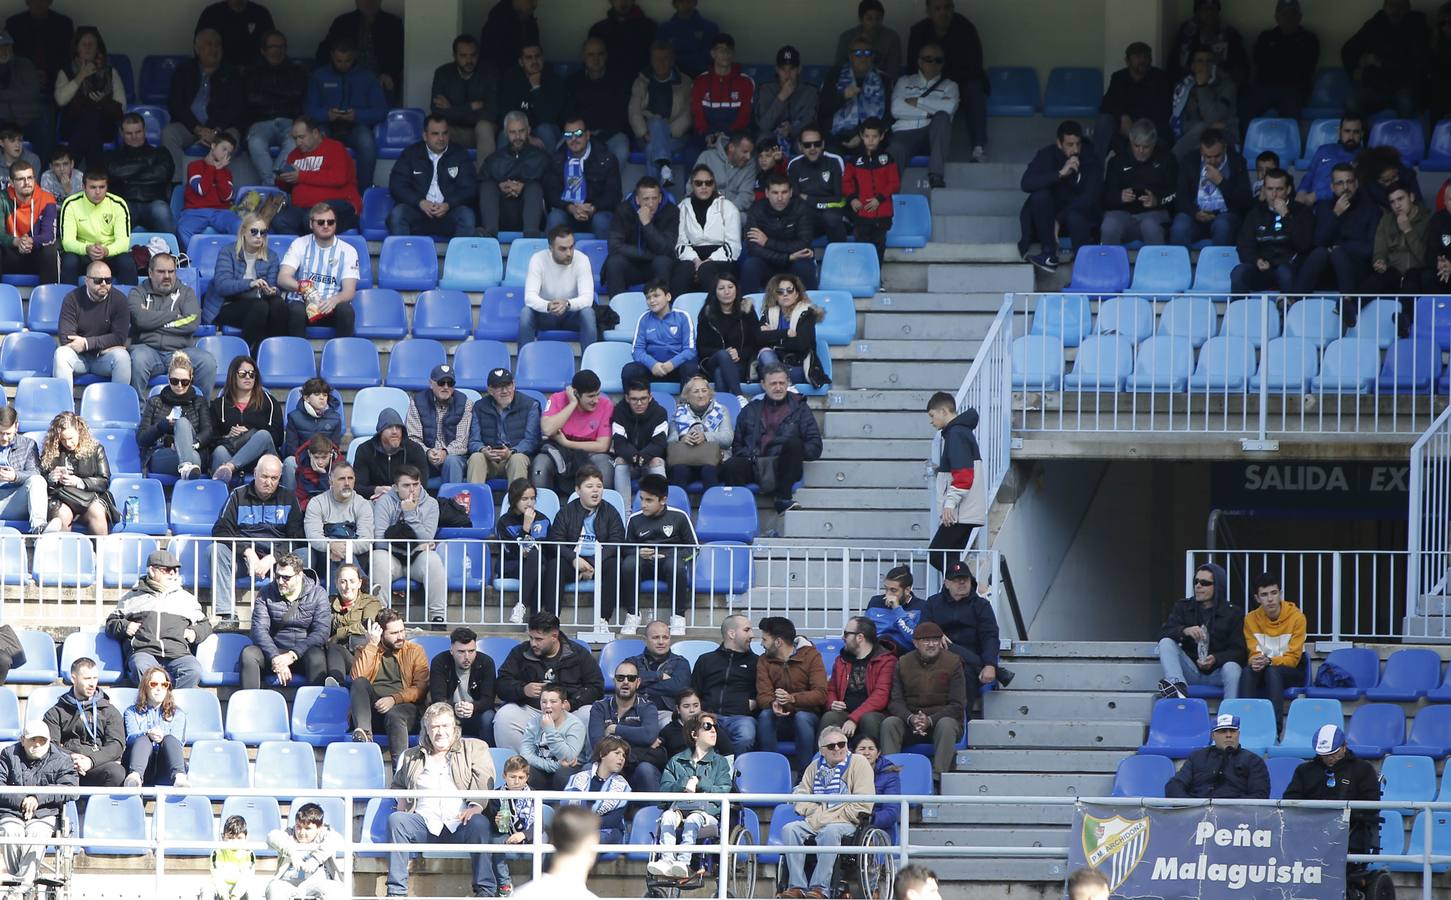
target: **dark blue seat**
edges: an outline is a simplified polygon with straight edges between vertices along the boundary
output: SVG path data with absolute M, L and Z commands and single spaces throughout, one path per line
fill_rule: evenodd
M 438 488 L 437 497 L 440 501 L 465 493 L 470 495 L 470 517 L 472 526 L 464 528 L 439 528 L 437 534 L 439 539 L 456 538 L 469 538 L 484 539 L 494 534 L 495 514 L 493 495 L 486 485 L 466 483 L 444 483 Z
M 359 219 L 359 232 L 367 241 L 383 241 L 388 237 L 387 218 L 396 204 L 387 187 L 368 187 L 363 193 L 363 207 Z
M 60 311 L 63 299 L 76 286 L 65 284 L 43 284 L 34 288 L 28 300 L 27 309 L 27 328 L 31 331 L 55 335 L 58 328 Z
M 502 341 L 515 341 L 518 336 L 519 316 L 524 307 L 523 286 L 500 286 L 486 288 L 480 306 L 474 337 Z
M 371 252 L 368 247 L 367 240 L 358 234 L 341 234 L 339 239 L 347 243 L 355 249 L 358 255 L 360 273 L 357 288 L 361 289 L 375 286 L 373 273 Z M 317 336 L 312 333 L 308 336 Z
M 1389 751 L 1395 755 L 1421 755 L 1439 759 L 1451 755 L 1451 705 L 1429 705 L 1420 708 L 1412 719 L 1410 736 L 1395 746 Z
M 408 336 L 408 324 L 405 304 L 401 294 L 394 290 L 382 288 L 370 288 L 357 291 L 353 303 L 356 315 L 354 336 L 362 338 L 394 340 L 400 340 Z
M 724 541 L 737 541 L 750 544 L 759 533 L 759 523 L 754 495 L 743 487 L 717 486 L 708 489 L 701 498 L 695 524 L 698 539 L 703 542 Z
M 1028 117 L 1035 115 L 1039 106 L 1040 88 L 1037 71 L 1031 67 L 991 67 L 986 71 L 990 89 L 988 99 L 988 114 L 994 116 L 1005 116 Z
M 142 103 L 163 108 L 167 106 L 172 78 L 177 67 L 190 60 L 191 56 L 177 55 L 149 55 L 143 58 L 137 86 L 137 97 Z
M 474 327 L 471 304 L 468 296 L 462 290 L 442 289 L 432 289 L 420 294 L 415 300 L 412 336 L 423 338 L 431 338 L 446 341 L 463 341 L 472 334 Z
M 211 354 L 217 362 L 217 370 L 215 387 L 222 387 L 232 360 L 239 356 L 250 356 L 250 351 L 245 341 L 237 335 L 210 335 L 198 339 L 196 347 Z
M 504 274 L 503 257 L 498 239 L 491 237 L 457 237 L 450 240 L 445 253 L 442 276 L 437 286 L 443 289 L 476 292 L 481 292 L 500 284 Z
M 1049 72 L 1044 99 L 1044 115 L 1050 117 L 1092 117 L 1097 114 L 1104 91 L 1102 69 L 1089 67 L 1056 67 Z
M 603 270 L 606 257 L 608 253 L 608 241 L 601 238 L 579 239 L 576 243 L 576 252 L 584 254 L 590 261 L 596 285 L 596 290 L 603 290 Z
M 731 597 L 743 595 L 749 590 L 752 582 L 751 548 L 745 543 L 725 541 L 718 541 L 701 545 L 693 563 L 691 582 L 693 590 L 698 593 Z
M 1426 139 L 1421 123 L 1418 119 L 1382 119 L 1371 125 L 1368 143 L 1369 147 L 1394 147 L 1400 154 L 1404 166 L 1415 168 L 1425 156 Z
M 159 480 L 131 475 L 117 475 L 112 478 L 110 489 L 116 505 L 124 511 L 126 502 L 133 497 L 137 500 L 138 513 L 136 521 L 118 523 L 116 531 L 129 534 L 166 535 L 169 529 L 163 484 Z
M 358 389 L 376 385 L 382 380 L 381 369 L 377 347 L 373 341 L 359 337 L 330 339 L 323 347 L 319 375 L 335 389 Z
M 521 389 L 527 389 L 550 393 L 562 390 L 575 374 L 573 349 L 569 344 L 556 341 L 535 341 L 521 347 L 518 352 L 516 368 L 516 384 Z
M 1341 66 L 1319 68 L 1315 76 L 1310 96 L 1305 107 L 1301 111 L 1302 117 L 1309 119 L 1341 116 L 1352 91 L 1353 84 L 1349 73 Z
M 229 494 L 227 484 L 211 479 L 199 479 L 179 482 L 174 487 L 170 510 L 170 519 L 173 532 L 179 534 L 209 535 Z
M 1384 671 L 1378 684 L 1365 690 L 1365 700 L 1376 701 L 1411 702 L 1426 695 L 1428 691 L 1435 689 L 1440 682 L 1441 657 L 1435 651 L 1423 648 L 1405 648 L 1395 652 L 1387 659 Z
M 288 388 L 300 386 L 310 379 L 317 376 L 316 360 L 310 343 L 305 337 L 275 336 L 266 338 L 260 343 L 257 362 L 264 383 L 270 388 Z
M 1139 754 L 1164 756 L 1171 758 L 1185 758 L 1194 750 L 1210 744 L 1210 729 L 1208 709 L 1204 700 L 1196 698 L 1181 699 L 1160 699 L 1155 702 L 1152 713 L 1146 743 L 1137 750 Z
M 1305 688 L 1305 695 L 1314 698 L 1331 698 L 1341 700 L 1353 700 L 1359 698 L 1366 689 L 1375 686 L 1379 679 L 1380 660 L 1376 651 L 1368 648 L 1341 648 L 1331 652 L 1321 664 L 1322 668 L 1327 665 L 1335 665 L 1346 671 L 1354 681 L 1354 687 L 1330 688 L 1316 686 L 1312 684 Z
M 1118 797 L 1164 797 L 1165 786 L 1175 773 L 1175 765 L 1169 757 L 1158 755 L 1136 755 L 1125 757 L 1119 764 L 1115 774 L 1111 796 Z
M 1270 799 L 1283 799 L 1284 792 L 1293 778 L 1294 773 L 1301 763 L 1301 759 L 1293 757 L 1273 757 L 1266 760 L 1270 778 Z
M 142 475 L 142 464 L 135 430 L 123 429 L 95 428 L 92 435 L 102 446 L 106 453 L 113 475 L 129 474 Z
M 425 116 L 425 110 L 418 108 L 407 107 L 389 110 L 383 122 L 375 126 L 375 139 L 379 159 L 397 159 L 405 148 L 421 140 Z
M 1440 172 L 1451 171 L 1451 118 L 1435 123 L 1432 132 L 1426 157 L 1422 161 L 1418 169 L 1427 172 Z
M 1406 740 L 1405 714 L 1401 707 L 1393 703 L 1366 703 L 1356 709 L 1345 727 L 1347 745 L 1356 756 L 1367 759 L 1379 759 Z
M 779 753 L 768 751 L 753 751 L 737 754 L 735 760 L 736 789 L 743 794 L 769 794 L 790 793 L 792 789 L 791 767 L 787 757 Z M 772 806 L 773 802 L 745 801 L 747 805 L 759 807 Z
M 421 390 L 428 386 L 428 377 L 433 367 L 447 362 L 447 355 L 442 343 L 431 339 L 409 338 L 396 343 L 390 354 L 385 385 L 411 391 Z
M 433 241 L 430 237 L 398 236 L 385 237 L 379 256 L 377 279 L 378 286 L 403 291 L 426 291 L 436 287 L 439 275 L 437 252 Z
M 1111 296 L 1127 290 L 1131 282 L 1131 275 L 1126 248 L 1116 245 L 1089 245 L 1079 249 L 1074 261 L 1072 279 L 1064 290 L 1098 296 Z
M 1442 351 L 1433 341 L 1419 336 L 1397 339 L 1386 351 L 1375 389 L 1381 394 L 1409 393 L 1430 393 L 1442 370 Z
M 508 349 L 502 341 L 485 339 L 474 339 L 459 344 L 454 351 L 453 365 L 458 386 L 482 391 L 487 388 L 487 374 L 495 368 L 510 368 L 510 361 Z
M 19 382 L 13 404 L 19 418 L 18 426 L 21 431 L 42 431 L 48 428 L 52 420 L 61 412 L 74 412 L 72 394 L 63 378 L 31 377 Z M 52 351 L 56 345 L 53 339 L 45 338 Z M 21 335 L 11 335 L 8 339 Z

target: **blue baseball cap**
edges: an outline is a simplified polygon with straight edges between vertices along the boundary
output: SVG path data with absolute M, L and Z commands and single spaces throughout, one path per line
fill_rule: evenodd
M 1240 717 L 1230 714 L 1221 714 L 1217 716 L 1213 729 L 1214 731 L 1232 729 L 1236 731 L 1240 729 Z
M 1344 732 L 1340 727 L 1332 724 L 1327 724 L 1321 726 L 1315 733 L 1313 741 L 1314 752 L 1318 755 L 1325 755 L 1334 753 L 1346 746 L 1346 740 Z

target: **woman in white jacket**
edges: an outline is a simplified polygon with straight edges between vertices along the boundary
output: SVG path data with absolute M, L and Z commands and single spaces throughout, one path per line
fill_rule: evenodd
M 719 271 L 736 271 L 741 251 L 741 222 L 739 209 L 717 191 L 715 175 L 709 167 L 702 164 L 693 169 L 690 179 L 690 194 L 680 205 L 680 218 L 676 248 L 677 261 L 671 279 L 672 294 L 676 297 L 695 290 L 711 291 Z

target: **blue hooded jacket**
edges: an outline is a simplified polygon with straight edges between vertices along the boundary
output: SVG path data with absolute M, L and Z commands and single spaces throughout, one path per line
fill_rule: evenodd
M 389 108 L 381 85 L 374 73 L 358 65 L 345 73 L 340 73 L 330 65 L 316 69 L 310 77 L 304 104 L 305 113 L 323 124 L 329 121 L 329 109 L 355 109 L 357 123 L 371 126 L 383 121 Z
M 878 640 L 890 643 L 898 656 L 914 650 L 913 633 L 926 608 L 926 600 L 913 595 L 906 605 L 893 608 L 888 606 L 884 594 L 871 597 L 864 614 L 877 626 Z
M 287 416 L 282 451 L 284 458 L 293 456 L 318 433 L 324 434 L 336 445 L 341 446 L 343 429 L 340 397 L 335 393 L 331 393 L 328 405 L 321 415 L 314 416 L 303 408 L 304 403 L 300 402 Z

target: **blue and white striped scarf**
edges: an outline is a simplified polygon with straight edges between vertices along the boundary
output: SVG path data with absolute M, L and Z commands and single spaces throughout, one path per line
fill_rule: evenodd
M 696 414 L 691 408 L 688 403 L 682 400 L 677 406 L 674 413 L 674 422 L 678 433 L 683 434 L 698 423 L 709 433 L 718 430 L 725 420 L 727 415 L 723 407 L 718 401 L 712 400 L 703 414 Z
M 831 129 L 834 134 L 856 130 L 865 119 L 873 116 L 884 117 L 886 113 L 886 98 L 882 75 L 874 69 L 864 79 L 859 93 L 850 100 L 845 100 L 841 108 L 834 114 Z M 836 83 L 836 89 L 840 95 L 856 81 L 850 63 L 840 69 Z
M 825 759 L 823 754 L 819 753 L 815 756 L 816 769 L 813 780 L 813 794 L 828 795 L 836 795 L 849 793 L 846 781 L 846 775 L 852 759 L 852 753 L 848 752 L 841 763 L 836 766 L 831 766 Z

